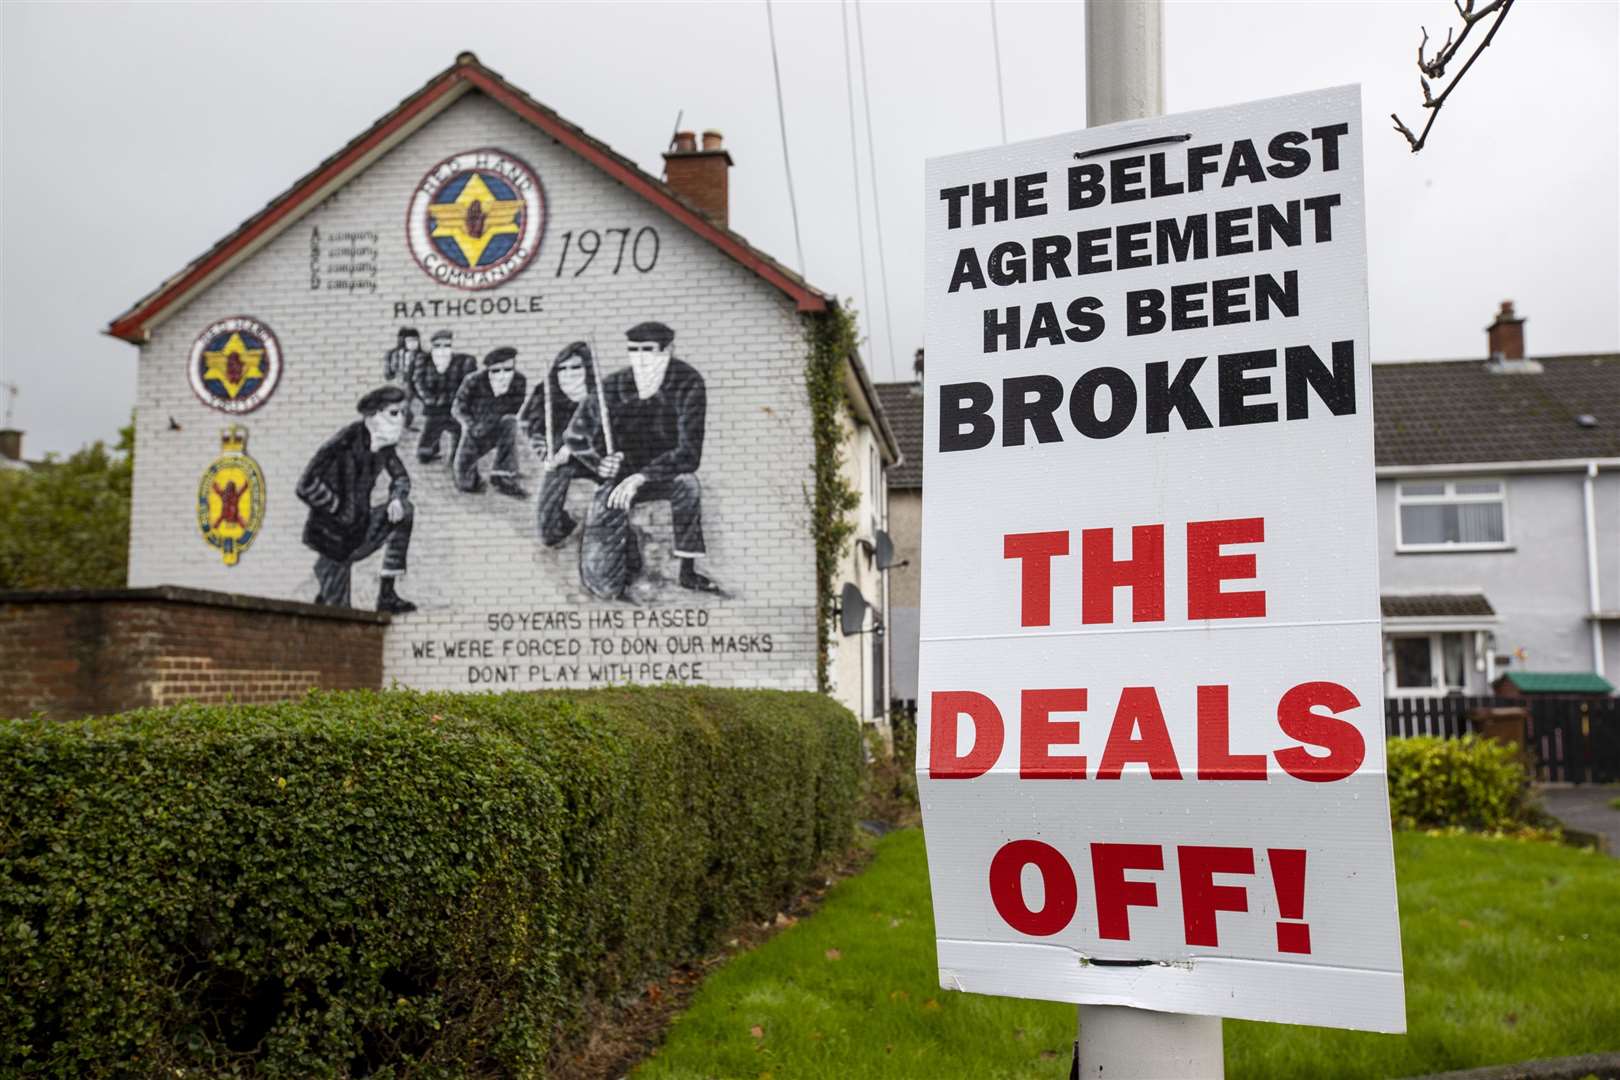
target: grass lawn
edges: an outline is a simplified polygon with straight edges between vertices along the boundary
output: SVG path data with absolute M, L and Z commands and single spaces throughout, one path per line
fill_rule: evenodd
M 1396 1077 L 1537 1058 L 1620 1049 L 1620 861 L 1551 844 L 1486 838 L 1397 833 L 1396 847 L 1410 1032 L 1395 1036 L 1235 1021 L 1225 1023 L 1227 1070 L 1232 1077 Z M 869 869 L 835 888 L 820 912 L 714 973 L 674 1025 L 663 1047 L 634 1074 L 640 1080 L 659 1078 L 1067 1077 L 1075 1017 L 1074 1006 L 948 992 L 938 989 L 929 890 L 921 833 L 913 828 L 885 836 Z

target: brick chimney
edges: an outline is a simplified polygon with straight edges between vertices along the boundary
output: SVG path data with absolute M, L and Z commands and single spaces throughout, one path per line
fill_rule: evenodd
M 729 168 L 734 164 L 728 151 L 724 149 L 721 132 L 709 130 L 702 133 L 702 148 L 698 149 L 696 136 L 690 131 L 677 132 L 673 149 L 664 154 L 667 181 L 674 190 L 712 221 L 723 227 L 729 227 Z
M 21 462 L 21 449 L 23 434 L 22 430 L 9 429 L 0 429 L 0 457 L 15 462 Z
M 1487 328 L 1489 356 L 1487 365 L 1490 370 L 1501 373 L 1532 373 L 1541 371 L 1541 365 L 1525 357 L 1523 318 L 1516 316 L 1512 300 L 1504 300 L 1494 320 Z
M 1516 317 L 1512 300 L 1504 300 L 1492 324 L 1487 328 L 1489 347 L 1489 355 L 1493 358 L 1505 360 L 1521 360 L 1525 358 L 1523 326 L 1524 319 Z

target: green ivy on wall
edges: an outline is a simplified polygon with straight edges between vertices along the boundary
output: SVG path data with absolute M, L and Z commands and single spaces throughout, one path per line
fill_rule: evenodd
M 857 527 L 852 513 L 859 504 L 859 495 L 844 479 L 843 429 L 840 422 L 848 412 L 843 367 L 858 345 L 855 319 L 846 307 L 830 306 L 827 312 L 808 318 L 809 354 L 806 367 L 806 383 L 811 408 L 815 450 L 812 531 L 815 544 L 818 605 L 817 638 L 817 672 L 819 689 L 825 693 L 831 690 L 828 667 L 832 622 L 836 605 L 838 565 Z

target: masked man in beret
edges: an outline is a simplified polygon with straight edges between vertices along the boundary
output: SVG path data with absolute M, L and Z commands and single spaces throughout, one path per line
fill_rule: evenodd
M 502 347 L 491 351 L 484 359 L 484 370 L 465 378 L 452 400 L 452 415 L 462 428 L 462 435 L 453 463 L 456 486 L 463 492 L 481 492 L 485 486 L 478 470 L 478 462 L 493 450 L 495 458 L 490 474 L 490 485 L 501 494 L 515 498 L 525 498 L 527 493 L 518 481 L 518 460 L 519 414 L 525 402 L 526 382 L 524 376 L 515 370 L 516 348 Z
M 696 569 L 695 561 L 706 554 L 701 515 L 701 486 L 696 474 L 701 463 L 706 421 L 706 389 L 703 377 L 690 365 L 672 354 L 674 331 L 663 323 L 645 321 L 626 332 L 629 366 L 603 377 L 601 399 L 605 401 L 616 452 L 607 454 L 599 399 L 587 398 L 570 425 L 567 439 L 573 458 L 612 489 L 605 502 L 610 509 L 628 511 L 633 504 L 656 500 L 670 501 L 674 534 L 673 553 L 680 561 L 679 585 L 694 591 L 723 594 L 723 589 Z
M 404 388 L 407 394 L 404 410 L 406 428 L 414 427 L 413 393 L 410 384 L 410 376 L 418 359 L 427 356 L 420 348 L 420 336 L 417 330 L 411 327 L 402 327 L 398 330 L 396 347 L 385 354 L 384 376 L 388 383 Z
M 409 477 L 394 448 L 404 432 L 405 390 L 391 384 L 371 391 L 356 404 L 361 419 L 344 427 L 317 450 L 298 481 L 297 494 L 310 510 L 303 536 L 304 543 L 319 554 L 314 568 L 319 588 L 317 604 L 350 607 L 352 566 L 384 547 L 377 611 L 399 614 L 415 611 L 415 605 L 396 594 L 396 577 L 405 573 L 413 520 Z M 386 503 L 372 505 L 372 490 L 384 472 L 390 481 Z
M 466 378 L 477 370 L 477 362 L 474 356 L 453 351 L 453 333 L 445 328 L 432 334 L 430 352 L 417 357 L 411 370 L 410 390 L 422 407 L 424 421 L 416 452 L 417 462 L 426 464 L 438 460 L 443 434 L 450 434 L 450 461 L 454 461 L 462 433 L 461 424 L 451 415 L 454 396 Z

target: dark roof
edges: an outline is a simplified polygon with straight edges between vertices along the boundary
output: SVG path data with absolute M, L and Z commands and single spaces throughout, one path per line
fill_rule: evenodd
M 1381 612 L 1384 617 L 1493 617 L 1495 613 L 1487 598 L 1482 594 L 1464 594 L 1384 595 L 1380 597 Z
M 889 488 L 894 489 L 922 489 L 923 429 L 923 399 L 920 385 L 914 382 L 879 383 L 876 388 L 884 412 L 892 429 L 902 456 L 901 464 L 889 471 Z
M 1614 692 L 1614 687 L 1607 680 L 1593 672 L 1543 672 L 1509 671 L 1497 681 L 1510 683 L 1523 693 L 1576 694 L 1606 695 Z
M 1541 372 L 1493 373 L 1483 360 L 1382 363 L 1373 366 L 1376 465 L 1381 466 L 1415 466 L 1620 457 L 1620 354 L 1539 357 Z M 1576 420 L 1582 413 L 1596 418 L 1596 426 L 1582 427 Z

